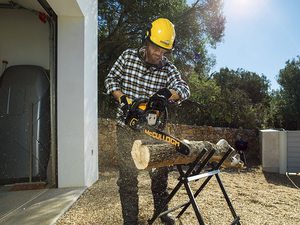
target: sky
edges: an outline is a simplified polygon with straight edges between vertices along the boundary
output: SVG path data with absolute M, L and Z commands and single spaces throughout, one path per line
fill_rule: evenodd
M 224 66 L 234 70 L 241 68 L 247 71 L 254 72 L 260 75 L 265 75 L 270 82 L 270 89 L 276 90 L 280 87 L 277 81 L 279 70 L 284 68 L 286 61 L 296 58 L 297 55 L 300 55 L 300 0 L 223 0 L 223 14 L 226 18 L 225 30 L 225 34 L 222 42 L 217 44 L 217 49 L 209 49 L 209 53 L 214 54 L 216 58 L 216 64 L 212 72 L 217 71 Z M 188 4 L 196 1 L 188 0 Z

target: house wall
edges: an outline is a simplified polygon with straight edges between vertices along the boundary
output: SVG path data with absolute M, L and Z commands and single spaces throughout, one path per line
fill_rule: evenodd
M 98 178 L 98 156 L 97 97 L 97 53 L 97 0 L 84 1 L 76 0 L 48 0 L 48 2 L 58 17 L 58 50 L 57 73 L 57 137 L 58 159 L 58 187 L 87 186 L 92 185 Z
M 58 22 L 57 41 L 57 97 L 55 100 L 57 104 L 57 149 L 58 187 L 91 186 L 98 178 L 98 145 L 97 106 L 98 102 L 97 97 L 97 75 L 97 57 L 98 53 L 97 48 L 97 17 L 98 13 L 97 0 L 47 0 L 47 2 L 57 15 Z M 7 60 L 9 65 L 24 64 L 32 64 L 41 66 L 47 69 L 50 67 L 50 54 L 49 27 L 48 23 L 43 23 L 39 20 L 38 15 L 27 10 L 13 9 L 1 9 L 0 18 L 1 35 L 0 36 L 0 60 Z M 39 11 L 41 7 L 37 2 L 25 1 L 20 1 L 20 3 L 30 7 L 36 6 Z
M 287 140 L 287 150 L 288 148 L 287 155 L 287 171 L 290 172 L 299 173 L 300 171 L 300 131 L 288 131 Z
M 49 27 L 48 23 L 42 23 L 39 19 L 37 15 L 27 10 L 15 9 L 1 9 L 0 14 L 0 29 L 1 27 L 0 35 L 0 63 L 4 60 L 8 61 L 8 66 L 13 65 L 25 65 L 23 64 L 38 65 L 44 67 L 45 69 L 49 69 Z M 2 71 L 2 65 L 0 69 L 0 75 Z
M 95 182 L 98 178 L 98 107 L 98 38 L 98 1 L 96 0 L 89 1 L 89 5 L 85 0 L 78 1 L 85 16 L 84 25 L 85 23 L 84 40 L 85 45 L 84 52 L 84 100 L 83 104 L 84 110 L 84 147 L 85 145 L 84 152 L 85 157 L 84 160 L 85 168 L 84 170 L 85 184 L 89 186 Z
M 276 173 L 285 174 L 288 170 L 288 153 L 289 149 L 288 138 L 290 131 L 280 130 L 267 129 L 265 130 L 261 130 L 260 133 L 261 150 L 262 158 L 262 167 L 263 171 L 268 172 L 272 172 Z
M 276 130 L 262 130 L 260 134 L 261 141 L 262 157 L 262 162 L 263 170 L 267 172 L 274 172 L 278 173 L 280 168 L 279 164 L 280 160 L 280 141 L 279 136 L 280 132 Z

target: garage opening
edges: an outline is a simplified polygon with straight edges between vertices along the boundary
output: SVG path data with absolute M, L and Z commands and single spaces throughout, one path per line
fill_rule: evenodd
M 30 183 L 41 181 L 53 187 L 57 186 L 56 145 L 56 50 L 56 43 L 57 17 L 49 5 L 46 0 L 16 0 L 12 1 L 4 0 L 0 0 L 0 26 L 2 29 L 0 39 L 0 59 L 2 64 L 0 82 L 0 185 L 19 183 L 21 182 Z

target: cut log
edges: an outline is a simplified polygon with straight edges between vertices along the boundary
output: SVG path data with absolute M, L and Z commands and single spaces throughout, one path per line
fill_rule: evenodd
M 207 150 L 207 154 L 214 149 L 216 151 L 210 161 L 219 161 L 229 148 L 232 148 L 225 139 L 221 139 L 216 145 L 207 141 L 186 141 L 190 148 L 190 155 L 184 155 L 176 151 L 176 149 L 173 145 L 167 144 L 154 144 L 144 143 L 140 140 L 134 141 L 131 153 L 133 159 L 136 167 L 139 169 L 145 169 L 158 168 L 167 166 L 171 166 L 181 164 L 187 164 L 191 163 L 196 160 L 197 156 L 205 149 Z M 235 155 L 238 154 L 234 151 L 226 160 L 223 164 L 227 167 L 237 167 L 241 166 L 241 160 Z

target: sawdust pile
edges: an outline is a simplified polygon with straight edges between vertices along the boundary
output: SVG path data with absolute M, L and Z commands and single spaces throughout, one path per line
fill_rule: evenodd
M 300 224 L 300 190 L 294 187 L 285 175 L 262 172 L 261 168 L 257 167 L 241 171 L 231 170 L 222 171 L 220 176 L 231 201 L 236 212 L 241 219 L 241 224 L 246 225 L 293 225 Z M 57 225 L 70 224 L 94 224 L 113 225 L 122 224 L 121 207 L 116 183 L 118 172 L 113 169 L 107 169 L 101 173 L 99 181 L 89 188 L 85 192 L 71 208 L 58 220 Z M 214 176 L 197 198 L 197 202 L 206 224 L 215 225 L 231 224 L 233 218 Z M 140 214 L 140 224 L 146 225 L 148 220 L 152 215 L 152 197 L 150 187 L 150 179 L 146 171 L 141 171 L 139 176 Z M 189 225 L 198 224 L 194 211 L 191 206 L 176 222 L 176 224 Z M 170 207 L 180 204 L 185 203 L 188 199 L 186 192 L 182 186 L 170 203 Z M 178 181 L 178 171 L 171 171 L 169 178 L 169 187 L 170 191 L 174 188 Z M 198 189 L 203 181 L 202 180 L 190 183 L 194 191 Z M 291 176 L 291 178 L 299 187 L 300 181 L 300 176 Z M 158 219 L 154 224 L 161 224 Z M 177 211 L 172 214 L 176 215 Z

